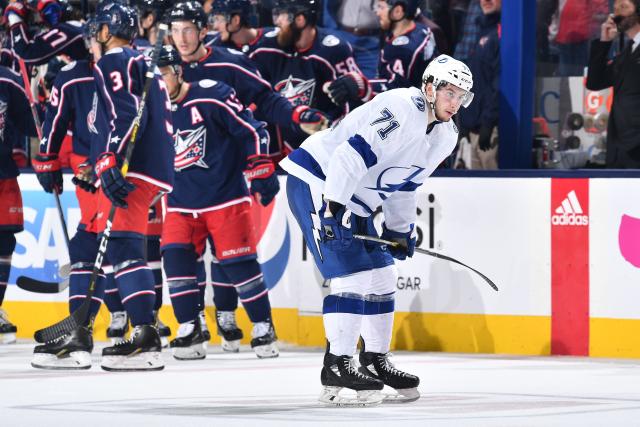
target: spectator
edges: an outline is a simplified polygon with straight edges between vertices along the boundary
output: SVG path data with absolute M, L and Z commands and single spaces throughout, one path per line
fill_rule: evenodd
M 470 53 L 468 63 L 472 73 L 475 77 L 472 91 L 475 96 L 469 108 L 460 111 L 461 135 L 468 135 L 471 143 L 471 169 L 496 169 L 498 145 L 497 131 L 499 103 L 498 103 L 500 67 L 501 0 L 479 0 L 483 15 L 479 21 L 480 25 L 480 36 Z
M 483 14 L 480 5 L 480 0 L 472 0 L 469 6 L 462 31 L 462 34 L 456 47 L 453 56 L 457 59 L 466 63 L 468 62 L 470 53 L 479 39 L 480 37 L 480 25 L 478 21 Z
M 600 90 L 613 86 L 614 92 L 607 132 L 606 168 L 640 168 L 640 119 L 638 115 L 640 108 L 640 48 L 640 0 L 616 0 L 614 4 L 615 19 L 612 14 L 602 23 L 600 39 L 592 41 L 586 85 L 589 90 Z M 622 52 L 611 61 L 608 61 L 610 49 L 614 39 L 622 32 L 630 39 Z

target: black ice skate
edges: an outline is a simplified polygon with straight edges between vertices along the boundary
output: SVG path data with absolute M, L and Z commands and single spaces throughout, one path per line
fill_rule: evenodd
M 201 310 L 198 314 L 198 316 L 197 320 L 199 321 L 203 336 L 207 342 L 210 341 L 211 337 L 206 321 L 205 311 Z
M 170 346 L 173 350 L 173 355 L 176 360 L 196 360 L 206 358 L 206 347 L 207 341 L 202 331 L 198 318 L 193 321 L 181 324 L 178 330 L 177 337 L 171 341 Z
M 384 396 L 380 392 L 384 386 L 383 382 L 375 378 L 362 374 L 356 369 L 355 362 L 352 357 L 344 355 L 338 356 L 331 354 L 328 347 L 324 357 L 324 365 L 321 372 L 321 383 L 324 387 L 319 400 L 324 403 L 339 406 L 371 406 L 379 404 L 384 400 Z M 357 395 L 356 397 L 345 396 L 338 393 L 344 388 L 350 389 L 356 391 Z
M 126 333 L 129 329 L 128 314 L 124 311 L 119 311 L 111 313 L 111 321 L 109 326 L 106 332 L 107 337 L 111 340 L 112 345 L 120 342 L 124 341 Z
M 258 358 L 273 358 L 279 356 L 279 350 L 277 346 L 277 337 L 272 323 L 270 319 L 263 322 L 257 322 L 253 325 L 252 334 L 251 346 Z
M 17 327 L 9 321 L 8 317 L 5 311 L 0 307 L 0 344 L 11 344 L 16 342 Z
M 72 332 L 57 339 L 35 347 L 31 365 L 36 368 L 45 369 L 55 369 L 68 370 L 89 369 L 91 366 L 91 352 L 93 348 L 92 330 L 88 327 L 79 327 Z
M 240 342 L 243 337 L 243 333 L 241 329 L 238 328 L 235 316 L 235 312 L 231 311 L 216 311 L 217 334 L 221 337 L 222 347 L 223 351 L 230 352 L 238 352 L 239 350 Z
M 362 351 L 359 356 L 360 366 L 359 371 L 366 375 L 381 381 L 386 385 L 396 390 L 398 394 L 385 395 L 384 402 L 411 402 L 419 399 L 420 394 L 417 388 L 420 381 L 417 376 L 398 370 L 394 366 L 389 360 L 391 353 L 377 353 Z
M 166 349 L 169 345 L 168 337 L 171 335 L 171 330 L 168 326 L 164 324 L 158 316 L 158 311 L 153 311 L 154 318 L 157 329 L 161 339 L 162 347 Z
M 156 328 L 151 325 L 139 325 L 134 327 L 129 339 L 110 347 L 105 347 L 102 352 L 102 361 L 101 365 L 104 370 L 111 371 L 134 371 L 161 370 L 165 367 L 161 355 L 161 344 L 160 337 Z

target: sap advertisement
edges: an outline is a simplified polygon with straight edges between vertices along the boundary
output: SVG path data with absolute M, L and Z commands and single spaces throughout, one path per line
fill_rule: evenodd
M 640 319 L 640 200 L 631 196 L 640 184 L 640 179 L 464 178 L 431 178 L 422 186 L 418 195 L 417 224 L 418 246 L 453 257 L 475 268 L 492 279 L 501 290 L 496 292 L 480 277 L 467 268 L 425 255 L 415 254 L 412 259 L 398 263 L 399 277 L 396 287 L 396 310 L 406 312 L 452 313 L 549 316 L 560 303 L 573 307 L 583 299 L 587 315 L 598 317 Z M 295 220 L 289 211 L 286 196 L 283 190 L 273 204 L 266 208 L 255 206 L 254 217 L 260 237 L 259 253 L 273 307 L 298 309 L 301 315 L 321 314 L 322 297 L 329 292 L 330 282 L 323 279 L 315 267 Z M 24 200 L 25 231 L 19 234 L 10 282 L 23 275 L 43 280 L 59 280 L 58 267 L 68 263 L 68 256 L 53 196 L 42 192 L 34 176 L 26 173 L 19 178 Z M 75 230 L 80 216 L 72 185 L 67 178 L 62 201 L 69 230 Z M 17 290 L 13 285 L 6 297 L 10 300 L 66 300 L 66 292 L 56 295 L 37 295 Z M 382 213 L 376 215 L 376 224 L 383 222 Z M 281 177 L 283 189 L 286 178 Z

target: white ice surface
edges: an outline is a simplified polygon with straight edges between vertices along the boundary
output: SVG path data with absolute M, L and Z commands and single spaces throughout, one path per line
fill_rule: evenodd
M 88 371 L 45 371 L 32 368 L 29 364 L 34 343 L 0 346 L 0 426 L 217 426 L 348 425 L 441 426 L 640 426 L 640 361 L 575 358 L 515 357 L 406 352 L 396 354 L 392 359 L 398 368 L 420 375 L 422 399 L 408 404 L 388 404 L 370 408 L 344 408 L 326 407 L 316 401 L 321 389 L 319 378 L 322 355 L 321 350 L 284 349 L 278 359 L 258 360 L 249 348 L 242 348 L 240 354 L 222 354 L 219 347 L 212 347 L 205 361 L 177 362 L 165 351 L 166 369 L 160 372 L 114 373 L 101 370 L 99 366 L 100 343 L 94 351 L 94 366 Z

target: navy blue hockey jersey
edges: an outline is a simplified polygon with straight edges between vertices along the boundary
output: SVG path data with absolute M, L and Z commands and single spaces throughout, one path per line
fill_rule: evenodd
M 277 42 L 278 30 L 265 31 L 250 47 L 249 57 L 256 63 L 261 74 L 272 86 L 276 90 L 285 97 L 295 106 L 306 105 L 324 112 L 333 120 L 337 119 L 347 112 L 349 108 L 342 108 L 335 105 L 323 90 L 324 85 L 349 72 L 360 72 L 353 56 L 353 52 L 349 43 L 342 40 L 328 30 L 317 27 L 317 34 L 311 47 L 304 51 L 291 51 L 283 49 Z M 287 145 L 291 148 L 296 148 L 309 136 L 300 130 L 288 131 L 283 129 L 283 136 Z
M 193 82 L 208 79 L 223 82 L 235 89 L 238 97 L 243 104 L 253 110 L 257 118 L 277 125 L 293 128 L 292 120 L 293 106 L 284 98 L 273 91 L 270 84 L 262 78 L 254 63 L 239 51 L 223 47 L 213 46 L 207 48 L 207 55 L 198 61 L 190 63 L 183 63 L 184 81 Z
M 47 63 L 52 57 L 60 54 L 64 54 L 70 57 L 74 60 L 84 59 L 88 59 L 88 52 L 83 39 L 83 29 L 80 23 L 73 21 L 61 23 L 31 38 L 24 23 L 14 25 L 11 29 L 11 36 L 12 48 L 17 55 L 23 59 L 26 64 L 33 65 L 39 65 Z
M 252 113 L 241 104 L 232 88 L 224 83 L 209 80 L 191 83 L 186 95 L 174 105 L 172 116 L 174 125 L 175 167 L 176 172 L 174 190 L 168 197 L 168 211 L 199 212 L 208 211 L 250 200 L 246 182 L 243 174 L 247 156 L 266 153 L 269 140 L 264 123 L 254 119 Z
M 430 61 L 438 55 L 434 36 L 430 29 L 420 23 L 414 23 L 410 30 L 404 34 L 397 37 L 387 37 L 379 58 L 378 69 L 378 78 L 370 81 L 374 91 L 378 93 L 387 90 L 402 87 L 421 87 L 422 74 Z
M 97 109 L 97 99 L 92 67 L 90 61 L 74 61 L 62 68 L 54 80 L 49 99 L 43 127 L 43 138 L 40 144 L 40 152 L 47 153 L 58 153 L 67 131 L 71 130 L 73 134 L 72 143 L 72 149 L 74 153 L 84 156 L 90 156 L 91 132 L 97 133 L 94 123 Z
M 12 127 L 27 135 L 36 136 L 36 131 L 27 95 L 22 86 L 21 79 L 18 75 L 4 66 L 0 66 L 0 179 L 5 179 L 17 176 L 19 172 L 12 158 L 16 132 L 12 132 L 6 129 Z
M 93 135 L 91 144 L 92 158 L 107 150 L 124 156 L 131 134 L 145 80 L 145 74 L 148 68 L 145 56 L 128 47 L 110 49 L 93 68 L 98 97 L 98 104 L 95 124 L 99 133 Z M 138 178 L 154 184 L 168 191 L 172 188 L 174 176 L 173 166 L 174 158 L 171 117 L 171 105 L 164 82 L 156 73 L 147 98 L 143 116 L 128 172 L 128 176 Z

